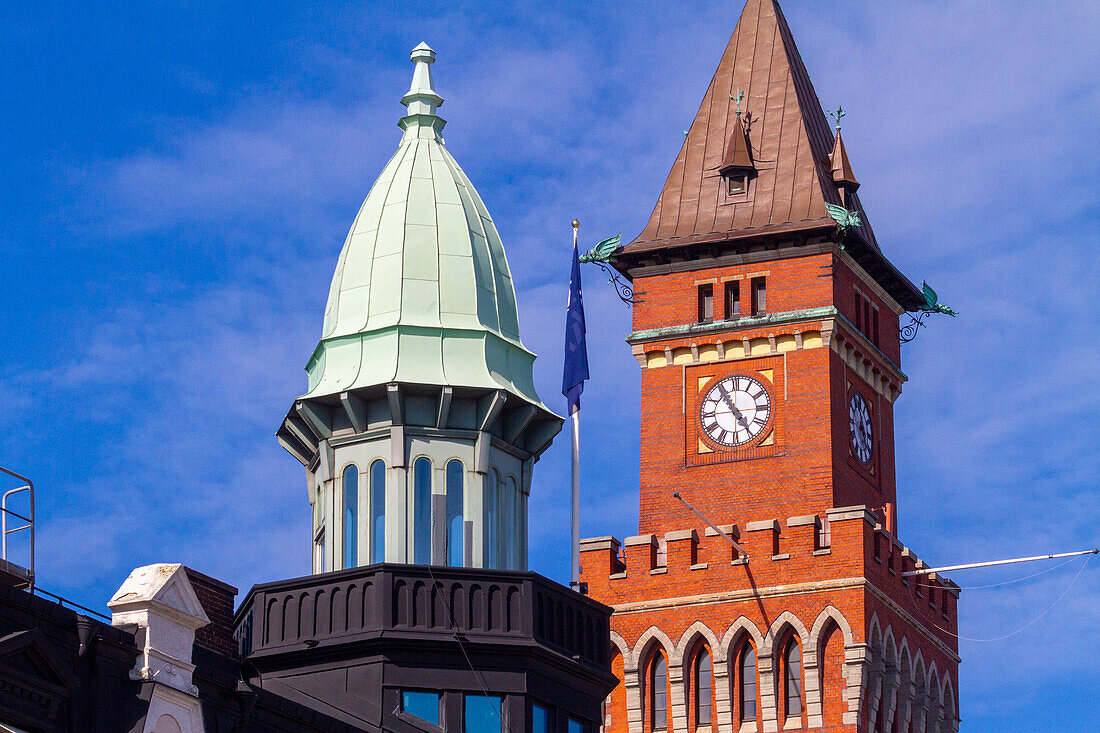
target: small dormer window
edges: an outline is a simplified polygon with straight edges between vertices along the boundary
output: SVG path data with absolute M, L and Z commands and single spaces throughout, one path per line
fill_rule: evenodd
M 726 175 L 727 183 L 727 191 L 728 195 L 736 195 L 744 193 L 747 189 L 747 174 L 742 172 L 732 172 Z

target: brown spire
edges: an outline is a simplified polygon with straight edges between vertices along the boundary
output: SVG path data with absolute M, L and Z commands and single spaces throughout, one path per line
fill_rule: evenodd
M 824 204 L 842 204 L 862 211 L 854 195 L 844 203 L 831 173 L 830 156 L 833 136 L 777 0 L 748 0 L 643 233 L 619 253 L 626 255 L 703 242 L 719 242 L 788 231 L 828 231 L 836 227 Z M 755 164 L 755 173 L 746 193 L 732 197 L 722 181 L 721 170 L 729 163 L 732 159 Z M 747 138 L 732 95 L 742 88 L 747 92 L 742 107 L 751 117 Z M 866 224 L 860 232 L 874 248 L 874 238 Z M 746 139 L 743 153 L 737 146 Z
M 830 157 L 832 179 L 840 188 L 849 193 L 854 193 L 860 185 L 853 172 L 840 132 L 838 128 L 832 153 Z

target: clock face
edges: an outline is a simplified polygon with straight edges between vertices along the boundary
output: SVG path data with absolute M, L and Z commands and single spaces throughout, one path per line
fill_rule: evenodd
M 702 430 L 715 443 L 730 447 L 744 445 L 760 435 L 770 418 L 770 397 L 765 387 L 757 380 L 747 376 L 739 375 L 725 378 L 710 388 L 703 399 L 699 417 Z
M 874 441 L 872 424 L 869 406 L 863 396 L 857 392 L 853 392 L 850 399 L 849 410 L 851 438 L 851 442 L 853 453 L 862 463 L 867 464 L 871 462 Z

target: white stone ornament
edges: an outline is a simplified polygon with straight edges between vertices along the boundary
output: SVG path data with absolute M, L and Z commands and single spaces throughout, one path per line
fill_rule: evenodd
M 857 459 L 865 465 L 871 462 L 874 444 L 873 429 L 869 406 L 861 393 L 853 392 L 850 399 L 849 410 L 851 441 L 852 450 Z
M 699 421 L 702 429 L 709 439 L 722 446 L 735 447 L 747 444 L 760 435 L 769 422 L 771 414 L 770 397 L 764 385 L 756 379 L 743 375 L 736 375 L 721 380 L 708 390 L 700 406 Z

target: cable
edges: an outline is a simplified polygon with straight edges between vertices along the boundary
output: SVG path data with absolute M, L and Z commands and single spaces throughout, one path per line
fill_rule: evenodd
M 492 697 L 481 673 L 475 668 L 462 640 L 460 632 L 455 631 L 454 636 L 470 670 L 475 676 L 486 698 Z M 457 629 L 457 622 L 448 602 L 445 587 L 435 576 L 431 565 L 425 565 L 433 581 L 433 586 L 437 584 L 440 588 L 444 608 L 451 622 L 452 627 Z M 503 719 L 499 704 L 493 708 L 502 726 L 508 733 L 512 733 L 512 727 Z
M 965 637 L 951 632 L 933 623 L 932 625 L 941 631 L 957 639 L 970 642 L 994 642 L 1003 640 L 1011 637 L 1017 635 L 1036 623 L 1049 613 L 1062 599 L 1070 590 L 1087 565 L 1092 555 L 1085 555 L 1085 561 L 1080 568 L 1069 584 L 1047 609 L 1038 616 L 1020 628 L 1008 634 L 1002 636 L 989 639 L 980 639 Z

